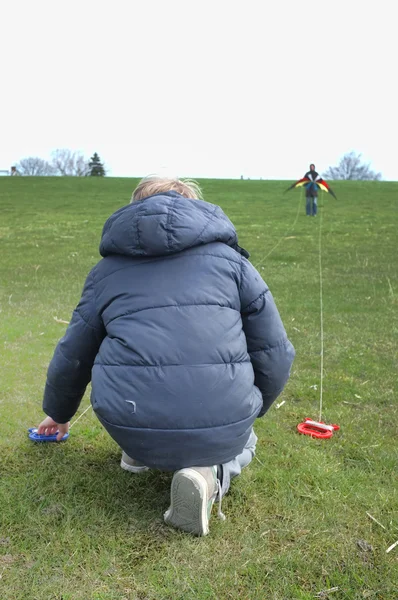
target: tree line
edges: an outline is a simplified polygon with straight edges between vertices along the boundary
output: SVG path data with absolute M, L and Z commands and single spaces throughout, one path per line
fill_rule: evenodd
M 25 176 L 98 176 L 102 177 L 106 175 L 106 169 L 96 151 L 88 161 L 82 153 L 66 149 L 57 149 L 52 154 L 51 160 L 47 161 L 38 157 L 29 157 L 21 159 L 19 163 L 15 166 L 17 174 Z M 329 167 L 323 174 L 325 179 L 336 180 L 372 180 L 379 181 L 382 177 L 381 173 L 371 170 L 370 165 L 362 162 L 362 155 L 354 152 L 349 152 L 342 157 L 338 165 Z
M 78 176 L 82 177 L 89 176 L 98 176 L 102 177 L 106 175 L 106 169 L 99 156 L 95 151 L 92 157 L 88 159 L 80 152 L 67 149 L 57 149 L 52 153 L 50 162 L 39 157 L 27 157 L 20 160 L 15 166 L 18 175 L 25 176 Z

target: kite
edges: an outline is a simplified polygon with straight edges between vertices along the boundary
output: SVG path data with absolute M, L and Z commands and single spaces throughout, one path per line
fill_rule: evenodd
M 327 182 L 321 178 L 314 181 L 306 177 L 300 179 L 291 185 L 285 192 L 297 187 L 304 186 L 306 189 L 306 191 L 310 191 L 310 190 L 315 188 L 316 191 L 321 190 L 330 193 L 336 200 L 337 198 L 335 194 Z

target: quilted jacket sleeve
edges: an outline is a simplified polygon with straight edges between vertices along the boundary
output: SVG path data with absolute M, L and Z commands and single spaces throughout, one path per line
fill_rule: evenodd
M 258 272 L 246 259 L 242 257 L 242 274 L 240 292 L 243 327 L 247 342 L 248 352 L 253 366 L 255 377 L 255 385 L 260 389 L 263 399 L 263 407 L 258 417 L 262 417 L 283 389 L 289 377 L 291 367 L 295 354 L 294 348 L 288 338 L 271 293 Z
M 105 336 L 105 329 L 96 309 L 93 275 L 92 271 L 87 278 L 80 301 L 73 313 L 71 321 L 64 336 L 58 344 L 48 369 L 47 380 L 44 393 L 43 408 L 44 412 L 59 423 L 64 423 L 70 420 L 77 411 L 87 386 L 91 379 L 91 372 L 96 355 Z

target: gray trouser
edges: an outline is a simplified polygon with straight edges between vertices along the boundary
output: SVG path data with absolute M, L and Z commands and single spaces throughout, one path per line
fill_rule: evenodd
M 315 216 L 317 213 L 317 196 L 315 195 L 307 195 L 306 198 L 306 215 L 309 216 Z
M 236 457 L 227 463 L 221 465 L 222 474 L 221 475 L 221 484 L 222 496 L 224 496 L 228 491 L 230 484 L 232 478 L 240 475 L 242 469 L 250 463 L 255 454 L 256 443 L 258 439 L 252 428 L 250 436 L 241 454 Z

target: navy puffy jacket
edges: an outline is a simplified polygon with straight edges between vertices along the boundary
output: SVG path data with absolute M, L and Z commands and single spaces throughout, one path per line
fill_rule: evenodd
M 80 302 L 49 366 L 43 408 L 58 423 L 66 422 L 75 414 L 88 383 L 92 382 L 91 400 L 95 413 L 108 432 L 127 454 L 149 466 L 166 470 L 225 463 L 242 452 L 256 417 L 263 415 L 282 390 L 288 378 L 294 354 L 271 294 L 258 272 L 242 254 L 233 225 L 220 208 L 207 202 L 187 199 L 175 192 L 167 192 L 125 206 L 112 215 L 104 226 L 100 249 L 103 258 L 88 275 Z

